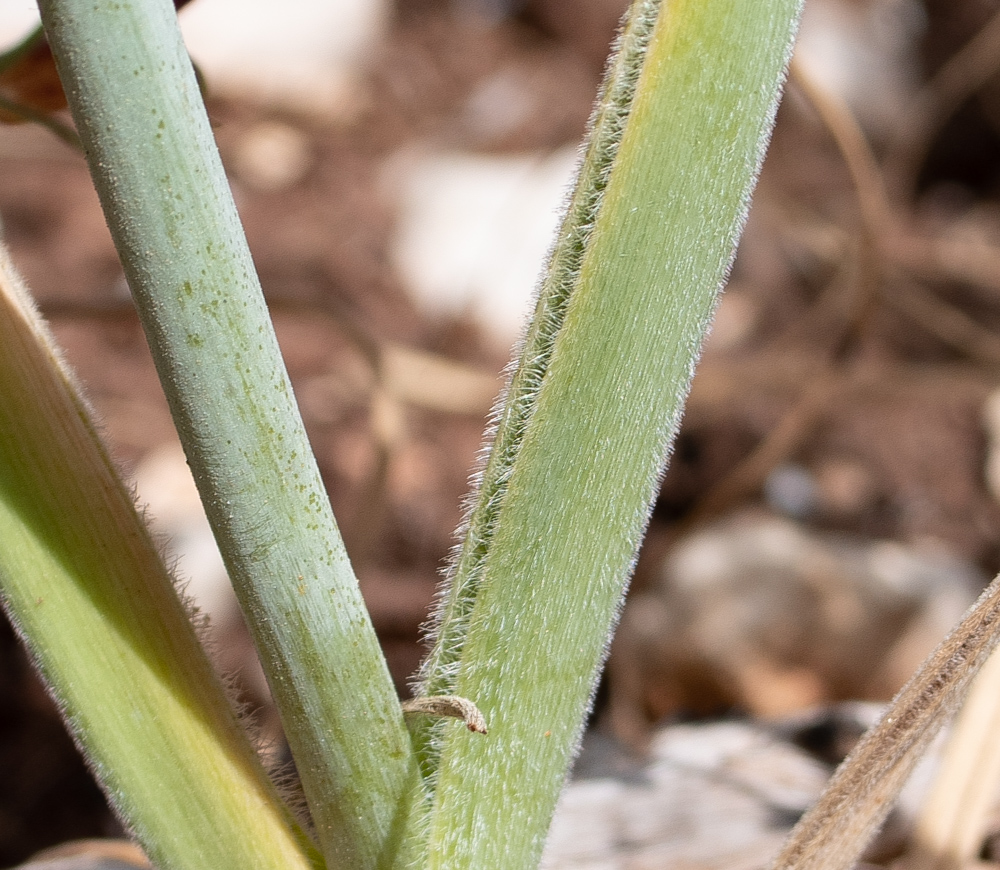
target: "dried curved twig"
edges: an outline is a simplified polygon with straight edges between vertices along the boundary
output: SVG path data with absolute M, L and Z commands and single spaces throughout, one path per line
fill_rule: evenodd
M 470 731 L 484 735 L 488 733 L 487 725 L 483 715 L 473 702 L 461 697 L 452 695 L 440 695 L 414 698 L 401 703 L 404 714 L 419 714 L 434 717 L 456 718 L 462 720 Z

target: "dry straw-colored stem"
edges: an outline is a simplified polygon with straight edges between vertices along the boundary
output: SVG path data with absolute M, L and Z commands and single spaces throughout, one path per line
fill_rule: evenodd
M 898 694 L 878 724 L 863 739 L 835 773 L 817 804 L 799 821 L 773 865 L 772 870 L 840 870 L 851 867 L 885 817 L 923 751 L 965 697 L 970 683 L 1000 641 L 1000 577 L 994 580 L 973 607 Z
M 996 739 L 1000 716 L 1000 656 L 993 654 L 973 683 L 968 699 L 960 712 L 943 757 L 941 766 L 915 826 L 913 853 L 909 860 L 914 870 L 958 870 L 971 864 L 976 858 L 984 838 L 990 809 L 993 804 L 1000 778 L 1000 743 Z

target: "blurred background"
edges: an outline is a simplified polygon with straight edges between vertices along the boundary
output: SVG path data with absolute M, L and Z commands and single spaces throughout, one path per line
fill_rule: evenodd
M 1000 567 L 1000 1 L 987 0 L 807 0 L 799 47 L 746 231 L 702 360 L 594 711 L 592 729 L 624 756 L 641 754 L 663 722 L 734 720 L 786 723 L 846 701 L 887 701 Z M 454 533 L 485 424 L 553 234 L 624 0 L 194 0 L 179 12 L 188 47 L 205 81 L 208 108 L 307 426 L 347 545 L 401 695 L 421 658 L 420 631 Z M 279 757 L 280 729 L 195 494 L 82 157 L 47 129 L 24 124 L 0 126 L 0 222 L 4 239 L 86 389 L 116 459 L 132 477 L 183 583 L 209 618 L 213 654 Z M 6 623 L 0 626 L 0 866 L 11 866 L 45 845 L 118 830 Z M 0 47 L 11 47 L 38 22 L 29 0 L 0 3 Z M 34 100 L 44 73 L 33 69 L 0 73 L 0 98 Z

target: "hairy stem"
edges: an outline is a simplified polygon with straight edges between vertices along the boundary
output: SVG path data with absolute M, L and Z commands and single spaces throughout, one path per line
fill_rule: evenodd
M 90 168 L 192 471 L 279 708 L 324 854 L 332 867 L 389 868 L 411 860 L 400 851 L 399 833 L 410 812 L 420 810 L 423 789 L 403 714 L 346 553 L 298 411 L 196 81 L 170 0 L 41 0 L 42 18 Z

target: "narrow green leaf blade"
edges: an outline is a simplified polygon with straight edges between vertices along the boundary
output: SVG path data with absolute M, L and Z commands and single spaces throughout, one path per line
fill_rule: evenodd
M 616 86 L 614 76 L 629 74 L 629 63 L 613 65 L 605 99 L 626 101 L 618 107 L 599 104 L 591 146 L 564 226 L 495 438 L 507 459 L 490 460 L 441 627 L 442 637 L 453 635 L 455 619 L 468 624 L 457 664 L 443 651 L 432 657 L 425 684 L 472 700 L 484 712 L 490 733 L 484 738 L 445 724 L 430 833 L 430 867 L 536 866 L 566 770 L 576 746 L 606 647 L 721 284 L 728 269 L 771 129 L 799 11 L 799 0 L 670 0 L 659 14 L 657 2 L 637 2 L 622 53 L 630 52 L 629 38 L 647 38 L 639 20 L 651 23 L 633 94 Z M 435 769 L 433 740 L 428 768 Z
M 295 827 L 234 716 L 150 538 L 99 441 L 74 386 L 53 355 L 51 342 L 18 290 L 4 250 L 0 249 L 0 589 L 4 606 L 49 685 L 75 737 L 120 814 L 159 869 L 304 870 L 322 865 L 314 848 Z

